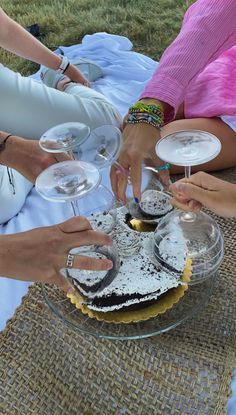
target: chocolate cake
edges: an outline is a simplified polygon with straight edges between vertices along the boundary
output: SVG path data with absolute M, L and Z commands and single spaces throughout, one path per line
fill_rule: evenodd
M 175 244 L 173 242 L 173 249 L 167 252 L 167 240 L 159 248 L 164 261 L 165 257 L 172 268 L 171 273 L 168 269 L 164 269 L 156 264 L 153 252 L 152 233 L 141 233 L 131 230 L 125 223 L 126 208 L 120 208 L 118 212 L 118 222 L 113 234 L 113 239 L 116 246 L 116 250 L 120 258 L 119 268 L 111 270 L 113 273 L 109 281 L 109 272 L 99 271 L 101 272 L 71 270 L 70 275 L 74 285 L 82 296 L 84 304 L 91 310 L 105 313 L 119 310 L 128 311 L 131 307 L 139 305 L 143 307 L 153 301 L 161 298 L 165 293 L 181 284 L 180 277 L 185 267 L 186 257 L 186 252 L 183 246 L 178 245 L 177 254 L 174 248 Z

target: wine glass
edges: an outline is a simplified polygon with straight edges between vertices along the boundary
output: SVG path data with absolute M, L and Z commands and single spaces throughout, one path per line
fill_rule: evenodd
M 50 201 L 61 202 L 71 201 L 74 215 L 79 214 L 78 206 L 76 200 L 83 197 L 89 193 L 94 191 L 99 185 L 101 181 L 101 175 L 98 169 L 90 163 L 83 162 L 75 160 L 70 160 L 51 165 L 51 166 L 44 170 L 37 178 L 35 184 L 36 191 L 45 199 Z
M 113 164 L 118 166 L 121 170 L 125 170 L 123 168 L 116 160 L 119 154 L 122 144 L 122 134 L 119 128 L 115 126 L 111 125 L 104 125 L 94 129 L 86 140 L 82 144 L 78 146 L 77 153 L 77 159 L 84 161 L 90 162 L 98 167 L 100 171 Z
M 70 155 L 74 148 L 84 143 L 88 138 L 90 134 L 90 128 L 86 125 L 82 123 L 74 122 L 69 122 L 60 124 L 53 127 L 48 130 L 40 137 L 39 144 L 42 149 L 47 152 L 54 153 L 59 153 L 68 152 Z
M 191 265 L 191 280 L 189 284 L 196 284 L 215 275 L 223 258 L 224 248 L 222 232 L 216 222 L 208 215 L 201 211 L 197 213 L 184 213 L 179 210 L 174 210 L 161 220 L 154 234 L 154 239 L 153 252 L 158 264 L 166 269 L 170 272 L 179 272 L 183 263 L 179 262 L 181 257 L 185 261 L 189 260 Z M 207 132 L 196 130 L 191 130 L 187 131 L 180 131 L 163 137 L 156 145 L 156 152 L 159 158 L 167 162 L 185 167 L 185 177 L 189 179 L 191 172 L 191 166 L 202 164 L 211 160 L 219 154 L 221 147 L 220 141 L 213 135 Z M 186 255 L 179 255 L 184 252 Z
M 41 148 L 45 151 L 53 153 L 58 153 L 67 152 L 72 155 L 73 153 L 77 154 L 77 159 L 82 161 L 89 162 L 95 165 L 101 170 L 113 164 L 118 164 L 119 168 L 124 169 L 116 160 L 120 151 L 122 143 L 122 133 L 115 125 L 104 125 L 96 128 L 91 131 L 89 127 L 83 123 L 73 122 L 67 122 L 53 127 L 48 130 L 40 137 L 39 144 Z
M 191 174 L 191 167 L 205 163 L 217 157 L 221 150 L 221 144 L 218 138 L 212 134 L 201 130 L 183 130 L 168 135 L 162 138 L 156 145 L 156 155 L 162 160 L 171 164 L 180 166 L 184 166 L 185 172 L 185 178 L 189 178 Z M 182 214 L 182 220 L 187 221 L 194 221 L 196 216 L 194 213 L 191 212 Z
M 142 168 L 141 198 L 138 204 L 133 198 L 133 192 L 131 184 L 127 186 L 127 202 L 126 206 L 129 212 L 133 218 L 144 223 L 149 223 L 155 225 L 161 220 L 159 219 L 173 209 L 172 205 L 170 203 L 170 194 L 165 190 L 163 185 L 159 179 L 159 173 L 157 168 L 143 165 Z

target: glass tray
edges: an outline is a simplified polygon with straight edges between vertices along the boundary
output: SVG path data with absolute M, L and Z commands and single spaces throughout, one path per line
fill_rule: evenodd
M 160 334 L 171 330 L 195 315 L 206 305 L 213 289 L 216 276 L 197 285 L 190 286 L 178 303 L 164 313 L 154 318 L 141 322 L 136 323 L 120 324 L 109 323 L 91 318 L 84 314 L 74 306 L 62 291 L 54 287 L 46 285 L 42 285 L 42 289 L 43 295 L 47 304 L 52 311 L 58 317 L 67 325 L 83 333 L 92 335 L 96 337 L 117 340 L 141 339 Z

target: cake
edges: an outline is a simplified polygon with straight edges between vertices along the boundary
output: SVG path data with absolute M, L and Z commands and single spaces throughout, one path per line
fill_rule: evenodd
M 163 260 L 167 259 L 170 266 L 172 267 L 171 271 L 158 265 L 153 254 L 153 238 L 151 233 L 141 233 L 131 230 L 125 223 L 125 216 L 128 211 L 124 208 L 120 208 L 118 214 L 118 222 L 113 234 L 113 238 L 115 245 L 115 250 L 119 255 L 119 260 L 116 259 L 114 269 L 107 272 L 102 271 L 96 272 L 92 271 L 70 270 L 70 277 L 77 292 L 77 296 L 70 295 L 71 300 L 79 308 L 93 317 L 106 320 L 108 315 L 111 320 L 115 322 L 124 320 L 124 314 L 132 312 L 131 320 L 124 322 L 137 321 L 137 313 L 142 316 L 142 310 L 147 309 L 151 306 L 153 311 L 153 305 L 162 301 L 162 310 L 168 308 L 173 305 L 168 303 L 168 294 L 172 292 L 176 293 L 179 288 L 179 294 L 181 297 L 188 286 L 182 284 L 182 277 L 186 268 L 186 251 L 184 246 L 173 243 L 173 250 L 167 251 L 167 240 L 159 247 Z M 179 298 L 176 294 L 173 299 Z M 105 280 L 105 286 L 101 283 Z M 177 252 L 174 248 L 176 244 Z M 109 276 L 109 272 L 114 273 Z

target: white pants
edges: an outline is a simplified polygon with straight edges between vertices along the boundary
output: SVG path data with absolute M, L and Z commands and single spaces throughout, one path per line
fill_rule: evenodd
M 115 125 L 119 127 L 121 124 L 121 118 L 119 113 L 115 107 L 101 94 L 91 89 L 79 84 L 70 83 L 64 92 L 50 88 L 27 77 L 23 77 L 18 73 L 16 73 L 0 65 L 0 130 L 29 139 L 39 139 L 42 134 L 51 127 L 61 123 L 74 121 L 83 123 L 88 125 L 91 130 L 99 126 L 107 124 Z M 14 183 L 15 187 L 15 195 L 9 181 L 8 172 L 5 166 L 0 165 L 0 223 L 4 223 L 17 214 L 24 204 L 27 195 L 32 187 L 31 183 L 17 172 L 13 170 Z

